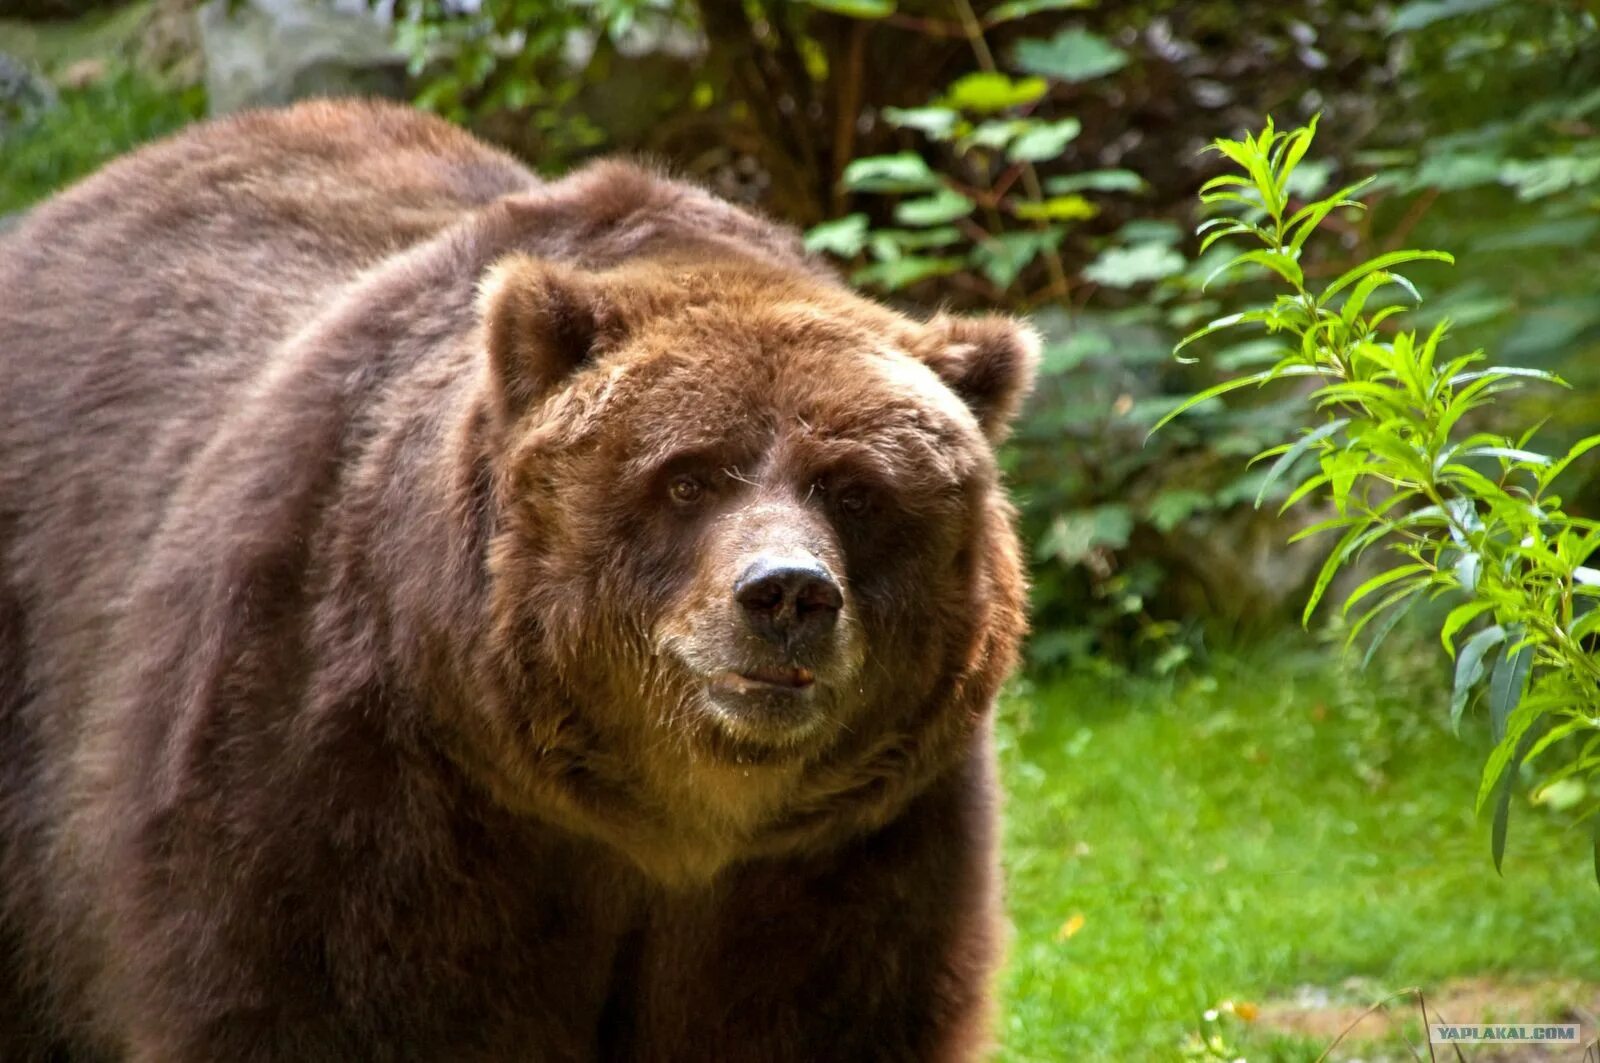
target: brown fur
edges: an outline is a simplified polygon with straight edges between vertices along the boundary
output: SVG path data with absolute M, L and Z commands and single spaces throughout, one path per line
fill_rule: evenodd
M 1002 320 L 914 322 L 848 293 L 801 253 L 792 234 L 684 185 L 620 162 L 598 163 L 550 185 L 444 123 L 387 105 L 318 103 L 208 125 L 131 155 L 37 209 L 0 243 L 0 1013 L 0 1060 L 125 1059 L 148 1063 L 386 1060 L 917 1060 L 970 1058 L 981 1050 L 997 939 L 991 705 L 1024 626 L 1018 553 L 990 451 L 1027 388 L 1032 340 Z M 838 576 L 844 600 L 828 633 L 782 662 L 743 625 L 728 590 L 745 558 L 796 550 Z M 706 675 L 779 664 L 813 670 L 807 710 L 773 731 L 744 701 L 714 709 Z M 687 477 L 705 493 L 680 506 L 668 485 Z

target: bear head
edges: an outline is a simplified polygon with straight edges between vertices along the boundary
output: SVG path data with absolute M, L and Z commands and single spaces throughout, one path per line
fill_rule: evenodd
M 1004 317 L 909 319 L 811 274 L 753 257 L 685 253 L 593 270 L 514 254 L 489 271 L 480 297 L 493 487 L 489 588 L 497 694 L 486 698 L 477 761 L 505 801 L 612 843 L 660 878 L 703 877 L 742 854 L 803 846 L 883 821 L 971 745 L 1022 636 L 1024 580 L 993 453 L 1030 386 L 1038 341 L 1029 329 Z

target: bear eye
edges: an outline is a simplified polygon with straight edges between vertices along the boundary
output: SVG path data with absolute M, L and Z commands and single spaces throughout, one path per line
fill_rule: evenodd
M 686 505 L 699 501 L 704 493 L 704 484 L 695 476 L 685 474 L 673 477 L 669 483 L 668 489 L 670 496 L 675 503 Z
M 827 476 L 813 480 L 807 498 L 816 497 L 838 516 L 849 518 L 859 518 L 873 511 L 880 503 L 880 493 L 876 484 L 858 478 L 843 476 Z
M 867 510 L 870 500 L 869 493 L 862 487 L 849 487 L 839 492 L 836 497 L 837 504 L 841 511 L 852 516 L 860 515 Z

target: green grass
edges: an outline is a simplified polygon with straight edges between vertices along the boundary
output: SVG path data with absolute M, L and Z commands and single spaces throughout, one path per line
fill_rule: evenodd
M 198 86 L 175 91 L 127 68 L 118 68 L 102 80 L 85 88 L 61 90 L 60 104 L 0 133 L 0 214 L 21 210 L 133 147 L 166 134 L 204 115 L 204 89 Z
M 1485 826 L 1471 815 L 1485 744 L 1477 727 L 1460 740 L 1440 724 L 1445 692 L 1428 676 L 1445 668 L 1438 655 L 1396 656 L 1387 674 L 1360 677 L 1331 660 L 1333 651 L 1290 645 L 1214 662 L 1207 676 L 1161 683 L 1082 676 L 1016 692 L 1005 707 L 1000 740 L 1008 794 L 1006 840 L 1009 904 L 1016 930 L 1004 984 L 1003 1059 L 1017 1061 L 1173 1059 L 1205 1010 L 1225 999 L 1260 1001 L 1304 984 L 1335 986 L 1354 975 L 1393 989 L 1467 975 L 1600 977 L 1600 895 L 1580 844 L 1555 814 L 1520 801 L 1513 812 L 1504 879 L 1492 868 Z M 1232 1025 L 1227 1033 L 1249 1060 L 1312 1060 L 1324 1046 Z

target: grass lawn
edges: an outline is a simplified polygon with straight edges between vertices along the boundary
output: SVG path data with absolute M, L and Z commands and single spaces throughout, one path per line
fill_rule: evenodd
M 1354 976 L 1362 1004 L 1402 987 L 1484 975 L 1506 984 L 1538 978 L 1600 979 L 1600 896 L 1587 853 L 1587 834 L 1570 831 L 1561 816 L 1520 798 L 1513 807 L 1504 879 L 1491 866 L 1486 825 L 1471 815 L 1486 741 L 1479 719 L 1458 740 L 1444 725 L 1443 657 L 1424 652 L 1362 677 L 1340 666 L 1333 650 L 1293 643 L 1215 661 L 1202 676 L 1161 682 L 1081 676 L 1017 690 L 1004 708 L 1000 739 L 1008 793 L 1006 843 L 1009 903 L 1016 931 L 1004 983 L 1003 1060 L 1175 1060 L 1207 1010 L 1226 1000 L 1260 1003 L 1309 986 L 1338 988 Z M 1203 1028 L 1223 1034 L 1232 1060 L 1314 1060 L 1331 1040 L 1278 1033 L 1224 1015 Z M 1456 1014 L 1449 1021 L 1480 1022 L 1485 1016 Z M 1396 1040 L 1389 1057 L 1412 1058 Z

